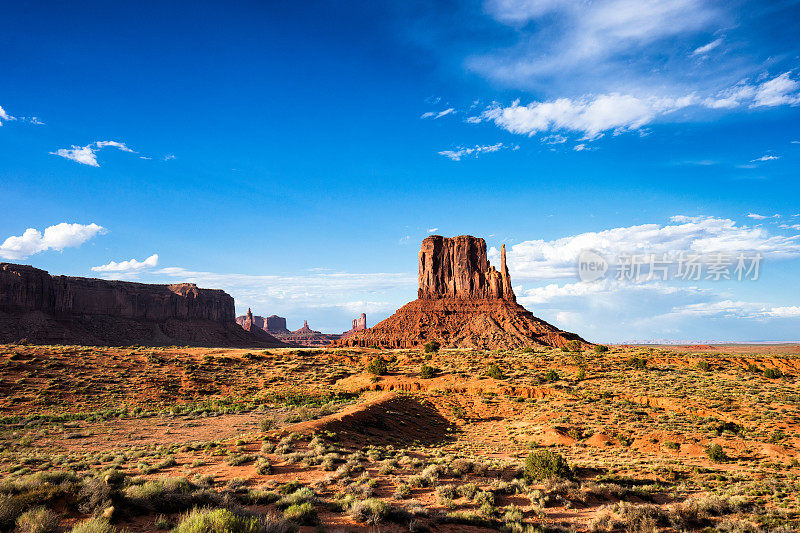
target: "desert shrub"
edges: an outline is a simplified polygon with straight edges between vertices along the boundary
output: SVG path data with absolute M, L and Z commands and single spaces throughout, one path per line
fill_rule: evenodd
M 781 371 L 779 369 L 775 368 L 765 368 L 763 372 L 763 376 L 768 379 L 777 379 L 782 377 L 783 375 Z
M 262 533 L 270 530 L 264 520 L 256 517 L 238 515 L 227 509 L 194 509 L 183 517 L 181 521 L 173 531 L 175 533 Z M 273 527 L 272 531 L 282 531 Z M 279 527 L 283 524 L 272 524 Z M 289 530 L 284 527 L 284 531 Z
M 370 524 L 377 524 L 383 521 L 389 513 L 389 508 L 387 504 L 380 500 L 373 498 L 369 498 L 364 500 L 354 502 L 350 507 L 348 513 L 350 517 L 359 522 Z
M 11 529 L 19 516 L 25 510 L 23 503 L 13 496 L 4 494 L 0 494 L 0 530 L 4 530 Z
M 270 461 L 265 457 L 261 457 L 256 461 L 255 468 L 257 473 L 261 475 L 266 475 L 272 473 L 272 467 Z
M 19 516 L 16 522 L 18 533 L 52 533 L 57 530 L 59 522 L 59 517 L 52 511 L 46 507 L 40 506 L 28 510 Z
M 576 380 L 581 381 L 585 379 L 586 377 L 586 373 L 585 368 L 581 367 L 576 374 Z
M 641 370 L 645 370 L 648 362 L 647 359 L 636 357 L 631 357 L 627 362 L 628 365 Z
M 252 462 L 256 460 L 256 456 L 249 454 L 234 454 L 229 455 L 227 460 L 227 464 L 231 466 L 237 466 Z
M 105 507 L 111 504 L 111 488 L 103 479 L 95 478 L 85 480 L 78 494 L 79 510 L 86 513 L 91 513 L 101 507 Z
M 444 501 L 451 500 L 458 496 L 454 486 L 450 485 L 443 485 L 436 488 L 438 500 L 439 498 L 440 503 Z
M 384 375 L 388 373 L 388 367 L 386 362 L 383 358 L 379 356 L 371 360 L 367 366 L 367 371 L 377 376 Z
M 512 504 L 505 508 L 505 513 L 504 511 L 503 518 L 504 522 L 508 523 L 513 522 L 520 522 L 523 518 L 523 511 L 518 507 Z
M 697 362 L 697 368 L 704 371 L 710 371 L 711 366 L 709 362 L 704 360 Z
M 157 529 L 170 530 L 174 528 L 175 524 L 170 521 L 164 514 L 158 516 L 154 524 Z
M 559 380 L 560 378 L 559 374 L 554 370 L 550 369 L 545 375 L 544 377 L 545 381 L 550 382 L 554 382 Z
M 705 451 L 710 460 L 717 463 L 725 462 L 728 458 L 726 453 L 720 444 L 715 443 L 708 446 Z
M 487 374 L 488 376 L 494 379 L 503 379 L 504 375 L 502 371 L 497 364 L 493 363 L 488 367 Z
M 432 378 L 437 374 L 437 369 L 431 366 L 423 364 L 420 369 L 420 378 L 427 379 Z
M 283 517 L 287 520 L 304 525 L 310 525 L 317 522 L 317 515 L 316 510 L 310 502 L 304 502 L 302 503 L 292 504 L 283 511 Z
M 265 418 L 261 420 L 260 424 L 260 428 L 262 432 L 266 432 L 272 430 L 275 425 L 275 420 L 271 418 Z
M 477 485 L 473 483 L 466 483 L 458 486 L 456 490 L 459 495 L 472 501 L 478 491 Z
M 747 371 L 749 372 L 756 373 L 761 373 L 762 371 L 757 365 L 753 363 L 749 363 L 747 367 Z
M 80 522 L 71 529 L 70 533 L 114 533 L 117 529 L 110 524 L 108 520 L 104 518 L 93 517 Z
M 291 506 L 309 502 L 314 499 L 314 493 L 309 487 L 302 487 L 291 493 L 286 495 L 278 501 L 277 506 L 280 508 L 287 508 Z
M 411 490 L 410 486 L 406 483 L 399 483 L 393 496 L 397 499 L 405 499 L 411 496 Z
M 777 443 L 786 438 L 786 436 L 783 432 L 779 430 L 775 430 L 771 435 L 770 438 L 770 442 L 773 443 Z
M 424 344 L 424 352 L 427 353 L 437 353 L 440 348 L 440 343 L 434 340 Z
M 570 350 L 568 351 L 577 352 L 581 351 L 582 347 L 582 345 L 580 341 L 576 340 L 572 340 L 567 342 L 566 347 Z
M 594 348 L 595 353 L 599 354 L 603 353 L 608 352 L 609 349 L 608 346 L 602 345 L 596 345 Z
M 526 460 L 524 475 L 529 482 L 539 480 L 558 477 L 565 478 L 571 477 L 571 471 L 564 457 L 557 453 L 549 450 L 534 451 L 529 454 Z

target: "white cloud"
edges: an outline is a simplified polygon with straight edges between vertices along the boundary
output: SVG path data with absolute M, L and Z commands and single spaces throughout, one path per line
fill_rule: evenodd
M 555 86 L 557 90 L 581 83 L 598 83 L 609 84 L 653 77 L 653 69 L 648 58 L 657 57 L 663 63 L 665 47 L 657 46 L 667 39 L 673 42 L 682 36 L 696 41 L 695 35 L 723 24 L 725 16 L 718 8 L 701 0 L 598 0 L 591 2 L 579 2 L 567 0 L 487 0 L 484 5 L 486 12 L 497 21 L 517 28 L 518 43 L 512 47 L 473 57 L 466 62 L 468 67 L 494 80 L 516 86 L 543 88 Z
M 141 262 L 133 258 L 129 260 L 119 262 L 111 261 L 107 264 L 94 267 L 90 270 L 97 272 L 129 272 L 141 270 L 147 268 L 152 268 L 157 266 L 159 257 L 156 253 Z
M 455 108 L 448 108 L 440 112 L 427 112 L 422 114 L 420 118 L 429 118 L 436 119 L 452 114 L 456 113 Z
M 438 152 L 438 154 L 448 158 L 454 161 L 460 161 L 463 157 L 468 156 L 478 157 L 481 153 L 489 153 L 498 151 L 505 148 L 504 144 L 502 142 L 492 145 L 477 145 L 471 148 L 463 147 L 458 147 L 454 150 L 447 150 Z
M 800 231 L 800 224 L 794 224 L 790 225 L 784 224 L 782 224 L 778 226 L 783 229 L 790 229 L 798 231 Z
M 780 214 L 776 214 L 769 216 L 759 214 L 755 213 L 750 213 L 746 215 L 748 216 L 746 217 L 757 220 L 763 220 L 771 218 L 780 218 Z
M 762 162 L 781 159 L 779 158 L 781 157 L 772 155 L 767 154 L 755 159 L 751 160 L 751 162 Z
M 582 143 L 580 144 L 578 144 L 573 147 L 573 150 L 578 152 L 583 151 L 590 150 L 590 149 L 586 144 Z
M 51 249 L 60 251 L 68 247 L 77 247 L 97 235 L 107 233 L 106 229 L 94 223 L 88 225 L 61 223 L 46 228 L 43 233 L 33 228 L 29 228 L 20 236 L 9 236 L 0 247 L 0 257 L 11 260 L 24 259 L 31 255 Z
M 518 100 L 505 108 L 496 102 L 481 114 L 482 120 L 491 122 L 505 130 L 518 134 L 534 135 L 542 132 L 565 131 L 581 133 L 588 139 L 595 139 L 601 134 L 609 131 L 620 132 L 639 129 L 651 123 L 659 117 L 686 107 L 695 102 L 692 95 L 679 98 L 639 98 L 632 95 L 616 93 L 578 99 L 561 98 L 553 101 L 533 102 L 525 106 L 520 105 Z
M 172 154 L 168 154 L 163 157 L 163 161 L 168 161 L 173 160 L 177 157 L 176 156 Z
M 756 107 L 763 106 L 794 105 L 800 102 L 800 96 L 798 92 L 799 83 L 789 77 L 789 71 L 775 78 L 758 85 L 752 106 Z
M 97 141 L 82 147 L 74 145 L 69 149 L 59 149 L 54 152 L 50 152 L 50 154 L 62 157 L 90 166 L 99 167 L 96 155 L 96 152 L 105 147 L 115 147 L 122 151 L 136 153 L 124 144 L 116 141 Z
M 752 108 L 761 107 L 773 107 L 783 105 L 797 105 L 800 101 L 800 83 L 792 79 L 788 71 L 780 75 L 762 82 L 752 82 L 744 81 L 718 92 L 715 96 L 704 99 L 704 105 L 713 109 L 732 109 L 746 105 Z
M 3 120 L 8 121 L 14 120 L 14 117 L 8 115 L 6 111 L 0 105 L 0 126 L 2 126 L 2 122 Z
M 704 55 L 720 46 L 723 42 L 723 38 L 719 38 L 706 44 L 695 49 L 692 53 L 693 56 Z
M 426 231 L 429 233 L 435 233 L 440 228 L 436 227 L 438 228 L 430 228 Z
M 513 278 L 520 281 L 565 278 L 575 278 L 577 274 L 576 265 L 579 254 L 585 250 L 593 250 L 610 260 L 626 254 L 672 254 L 682 252 L 700 254 L 720 253 L 731 254 L 758 252 L 766 259 L 790 258 L 800 256 L 799 236 L 770 235 L 764 227 L 739 226 L 732 220 L 713 217 L 689 217 L 680 215 L 671 218 L 670 224 L 646 224 L 585 233 L 550 241 L 540 240 L 529 240 L 514 245 L 507 251 L 509 268 Z M 490 252 L 491 260 L 498 261 L 499 252 L 493 247 Z

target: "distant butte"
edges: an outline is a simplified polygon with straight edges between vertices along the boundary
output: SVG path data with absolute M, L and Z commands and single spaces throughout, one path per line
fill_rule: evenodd
M 437 340 L 443 347 L 493 349 L 547 346 L 562 347 L 574 339 L 585 345 L 590 344 L 576 334 L 563 331 L 537 317 L 516 302 L 506 261 L 505 245 L 501 249 L 501 267 L 497 271 L 487 260 L 485 239 L 468 236 L 448 238 L 436 235 L 423 240 L 419 254 L 419 282 L 418 299 L 407 304 L 390 317 L 371 328 L 349 334 L 334 343 L 340 346 L 374 346 L 382 348 L 408 348 Z
M 286 345 L 257 328 L 248 331 L 236 325 L 233 298 L 222 290 L 202 289 L 191 283 L 160 285 L 64 276 L 50 276 L 46 271 L 25 265 L 0 263 L 0 343 L 23 340 L 35 344 L 72 344 L 118 346 L 137 345 L 182 345 L 228 347 L 281 347 Z

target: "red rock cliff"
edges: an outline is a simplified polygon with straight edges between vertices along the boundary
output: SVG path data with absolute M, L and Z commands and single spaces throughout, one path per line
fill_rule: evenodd
M 505 246 L 501 247 L 501 265 L 499 271 L 491 266 L 487 258 L 485 239 L 468 236 L 459 236 L 450 238 L 434 235 L 423 240 L 419 254 L 419 283 L 418 298 L 423 299 L 457 298 L 462 299 L 504 299 L 512 302 L 516 301 L 506 263 Z

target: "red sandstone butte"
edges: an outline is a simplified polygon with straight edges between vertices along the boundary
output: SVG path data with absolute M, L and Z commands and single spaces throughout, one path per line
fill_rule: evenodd
M 346 335 L 334 344 L 341 346 L 374 346 L 384 348 L 410 348 L 434 340 L 444 347 L 461 348 L 498 349 L 545 346 L 561 347 L 573 340 L 590 345 L 576 334 L 563 331 L 537 317 L 516 302 L 506 262 L 505 246 L 501 247 L 501 263 L 499 271 L 489 264 L 484 239 L 469 236 L 447 237 L 431 236 L 423 240 L 419 254 L 419 282 L 418 299 L 407 304 L 390 317 L 371 328 Z

